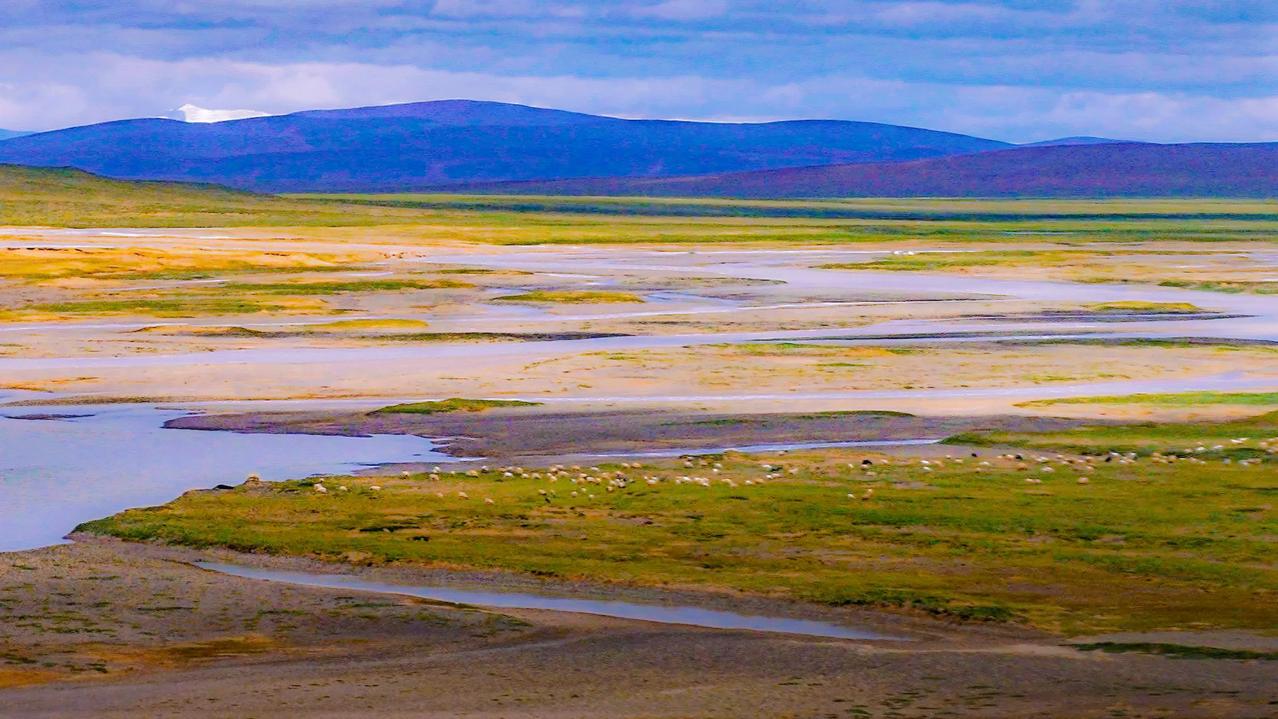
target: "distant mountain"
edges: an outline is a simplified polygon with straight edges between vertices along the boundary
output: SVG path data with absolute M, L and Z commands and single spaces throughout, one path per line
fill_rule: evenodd
M 324 111 L 200 124 L 161 119 L 125 120 L 31 135 L 0 144 L 0 163 L 74 167 L 114 178 L 208 182 L 257 191 L 395 191 L 478 182 L 594 177 L 658 177 L 862 162 L 904 161 L 1012 147 L 1006 143 L 945 132 L 873 123 L 822 120 L 740 124 L 621 119 L 499 103 L 456 100 Z
M 16 131 L 0 129 L 0 141 L 6 140 L 31 134 L 33 134 L 28 132 Z
M 888 197 L 1278 197 L 1278 143 L 1169 145 L 1122 143 L 1031 147 L 897 163 L 868 163 L 670 178 L 610 178 L 553 182 L 513 183 L 464 188 L 470 191 L 517 194 L 609 195 L 772 198 L 879 196 Z
M 1086 136 L 1072 136 L 1024 144 L 1020 147 L 1072 146 L 1079 145 L 1112 144 L 1127 143 L 1128 141 L 1100 137 Z

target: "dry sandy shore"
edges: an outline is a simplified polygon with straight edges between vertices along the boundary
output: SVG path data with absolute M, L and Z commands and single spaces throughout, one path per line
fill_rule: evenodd
M 841 621 L 914 638 L 912 642 L 854 641 L 692 628 L 541 611 L 488 611 L 440 605 L 405 597 L 287 586 L 213 574 L 185 563 L 191 559 L 229 555 L 94 540 L 0 557 L 0 603 L 9 619 L 0 629 L 0 715 L 19 717 L 437 717 L 1272 717 L 1278 707 L 1272 662 L 1182 659 L 1075 651 L 1054 637 L 1007 627 L 948 624 L 910 617 L 786 605 L 748 598 L 628 591 L 629 598 L 661 599 Z M 285 568 L 306 568 L 305 561 L 238 557 L 242 561 Z M 451 581 L 492 586 L 503 578 L 451 574 Z M 412 573 L 363 570 L 374 578 L 408 579 Z M 423 572 L 417 578 L 439 582 L 441 572 Z

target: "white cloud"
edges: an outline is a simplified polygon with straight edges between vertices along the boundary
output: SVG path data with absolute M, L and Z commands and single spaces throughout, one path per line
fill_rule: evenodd
M 234 120 L 269 116 L 269 113 L 254 110 L 240 109 L 207 109 L 188 103 L 176 109 L 171 116 L 189 123 L 213 123 Z
M 729 8 L 727 0 L 665 0 L 652 5 L 642 6 L 634 9 L 633 14 L 639 17 L 648 17 L 667 20 L 683 21 L 700 20 L 721 16 L 727 12 Z
M 943 84 L 840 74 L 774 82 L 753 78 L 716 78 L 683 73 L 654 77 L 585 77 L 567 74 L 518 75 L 495 72 L 462 72 L 413 66 L 314 62 L 273 64 L 222 59 L 151 60 L 109 53 L 86 56 L 41 56 L 0 49 L 0 67 L 9 67 L 15 80 L 0 84 L 0 127 L 44 129 L 125 117 L 148 116 L 183 99 L 200 108 L 254 108 L 256 112 L 278 114 L 307 109 L 334 108 L 452 98 L 495 100 L 628 117 L 674 117 L 719 120 L 811 117 L 853 119 L 928 127 L 1016 141 L 1085 134 L 1160 141 L 1278 140 L 1278 92 L 1231 98 L 1190 93 L 1104 91 L 1013 85 Z M 83 67 L 95 67 L 99 82 L 82 83 Z M 227 119 L 227 115 L 204 115 L 208 119 Z

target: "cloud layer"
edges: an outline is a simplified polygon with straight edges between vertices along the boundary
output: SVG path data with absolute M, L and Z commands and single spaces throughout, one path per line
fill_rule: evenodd
M 1278 2 L 1210 0 L 960 0 L 593 0 L 219 0 L 213 3 L 190 0 L 7 0 L 0 12 L 0 128 L 43 129 L 134 116 L 153 116 L 185 103 L 206 107 L 244 107 L 270 112 L 458 97 L 499 100 L 634 117 L 673 117 L 722 120 L 833 117 L 925 126 L 1018 141 L 1081 133 L 1166 141 L 1278 140 Z

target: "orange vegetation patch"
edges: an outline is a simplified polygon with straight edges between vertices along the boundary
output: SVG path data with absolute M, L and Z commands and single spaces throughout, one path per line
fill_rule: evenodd
M 0 668 L 0 689 L 13 688 L 48 683 L 65 677 L 66 675 L 46 669 Z
M 240 637 L 230 637 L 206 641 L 152 646 L 93 645 L 84 649 L 82 653 L 100 661 L 136 668 L 162 668 L 263 654 L 281 646 L 278 641 L 258 635 L 248 635 Z

